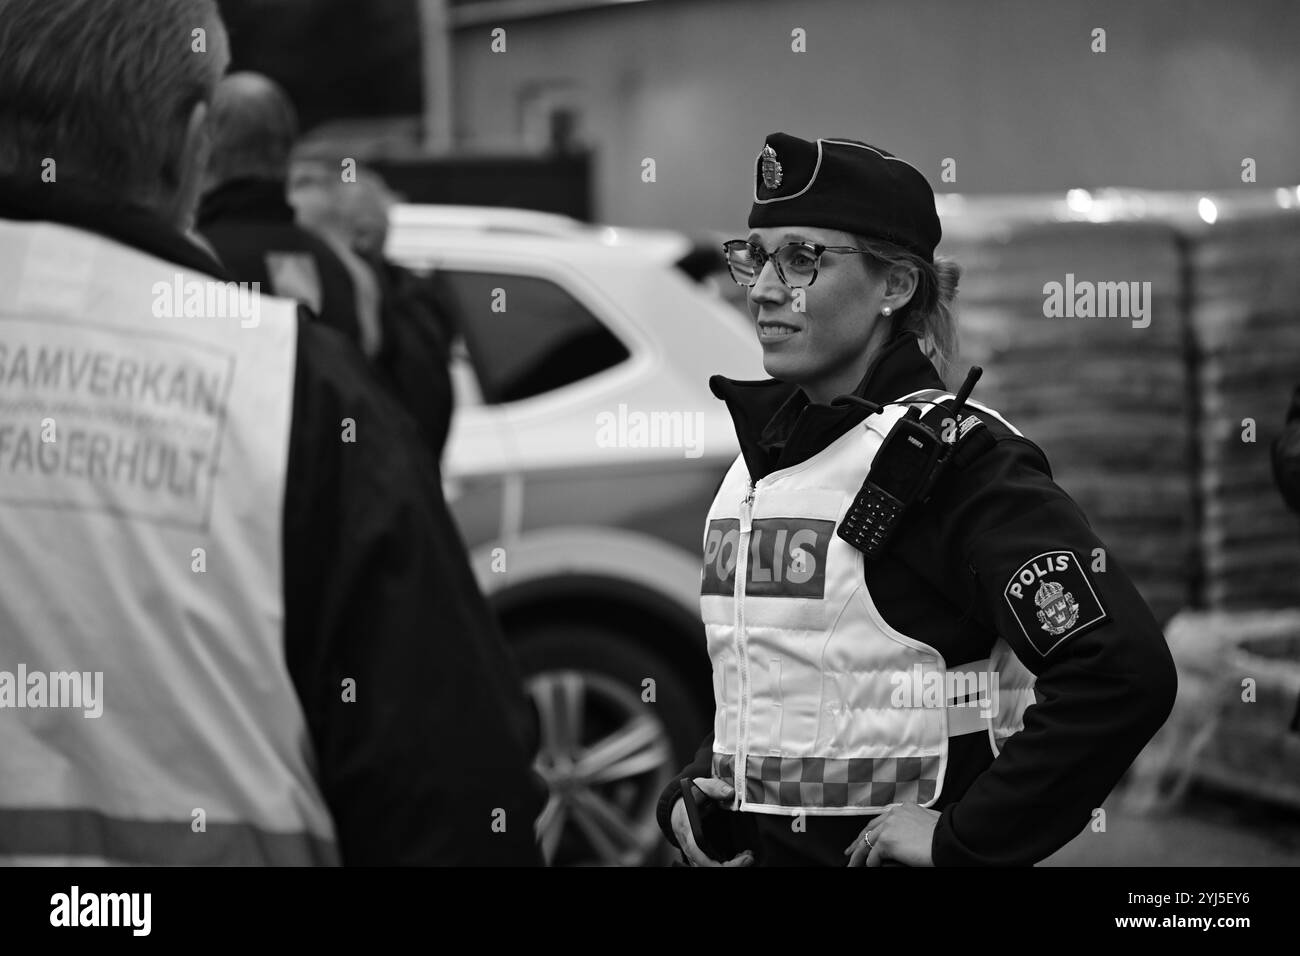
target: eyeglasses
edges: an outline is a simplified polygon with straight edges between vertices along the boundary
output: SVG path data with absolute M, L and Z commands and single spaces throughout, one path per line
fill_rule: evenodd
M 870 254 L 871 250 L 842 246 L 830 246 L 800 241 L 786 243 L 769 254 L 760 246 L 747 240 L 738 239 L 725 242 L 722 248 L 732 278 L 741 287 L 753 287 L 769 258 L 775 263 L 777 274 L 783 284 L 792 289 L 811 286 L 816 279 L 822 255 L 828 252 L 839 254 Z

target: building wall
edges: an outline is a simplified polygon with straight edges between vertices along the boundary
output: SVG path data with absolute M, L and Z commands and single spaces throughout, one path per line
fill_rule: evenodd
M 656 0 L 506 23 L 506 53 L 491 53 L 491 25 L 463 26 L 454 37 L 457 149 L 509 153 L 537 140 L 534 102 L 578 103 L 582 116 L 577 133 L 596 149 L 594 200 L 598 218 L 633 225 L 733 229 L 742 224 L 750 199 L 749 166 L 766 133 L 779 129 L 805 136 L 832 135 L 863 139 L 899 154 L 924 170 L 938 189 L 968 193 L 1040 192 L 1103 185 L 1183 189 L 1240 187 L 1242 158 L 1255 158 L 1259 189 L 1300 182 L 1300 56 L 1300 4 L 1285 0 L 1225 4 L 1210 0 L 1104 0 L 1072 5 L 1012 0 Z M 807 53 L 791 52 L 791 29 L 807 30 Z M 956 159 L 956 183 L 940 183 L 941 162 Z M 1105 28 L 1107 52 L 1093 54 L 1091 30 Z M 642 183 L 641 161 L 655 158 L 657 182 Z

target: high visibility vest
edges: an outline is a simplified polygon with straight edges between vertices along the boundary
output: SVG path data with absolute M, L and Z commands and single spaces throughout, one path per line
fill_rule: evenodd
M 0 221 L 0 834 L 0 863 L 311 864 L 339 862 L 333 823 L 318 785 L 306 721 L 285 663 L 282 573 L 282 524 L 296 351 L 296 306 L 282 299 L 234 295 L 234 287 L 87 232 L 55 224 Z
M 707 518 L 700 604 L 712 666 L 715 701 L 713 775 L 735 786 L 733 809 L 760 813 L 842 815 L 875 813 L 894 803 L 934 804 L 943 789 L 949 736 L 985 732 L 995 757 L 1002 740 L 1021 729 L 1023 711 L 1033 700 L 1033 678 L 999 637 L 988 659 L 949 668 L 938 650 L 900 632 L 884 620 L 864 579 L 864 556 L 835 534 L 886 435 L 911 404 L 925 412 L 950 395 L 930 390 L 905 396 L 841 436 L 817 455 L 751 483 L 743 457 L 738 457 L 725 477 Z M 997 413 L 971 402 L 983 414 Z

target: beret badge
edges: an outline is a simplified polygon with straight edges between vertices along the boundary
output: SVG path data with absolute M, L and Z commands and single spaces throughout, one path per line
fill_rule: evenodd
M 764 185 L 770 190 L 774 190 L 779 187 L 782 181 L 782 166 L 777 160 L 777 155 L 774 149 L 769 145 L 765 145 L 762 151 L 760 162 L 761 173 Z

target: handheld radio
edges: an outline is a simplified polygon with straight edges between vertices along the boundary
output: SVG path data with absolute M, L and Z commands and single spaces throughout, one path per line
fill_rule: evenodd
M 921 420 L 921 409 L 912 406 L 893 426 L 874 458 L 870 472 L 837 530 L 840 537 L 872 560 L 881 555 L 910 507 L 926 500 L 948 461 L 954 444 L 943 441 L 939 434 Z M 973 365 L 951 406 L 953 418 L 958 418 L 983 369 Z M 878 412 L 881 407 L 854 396 L 839 396 L 832 405 L 857 404 Z

